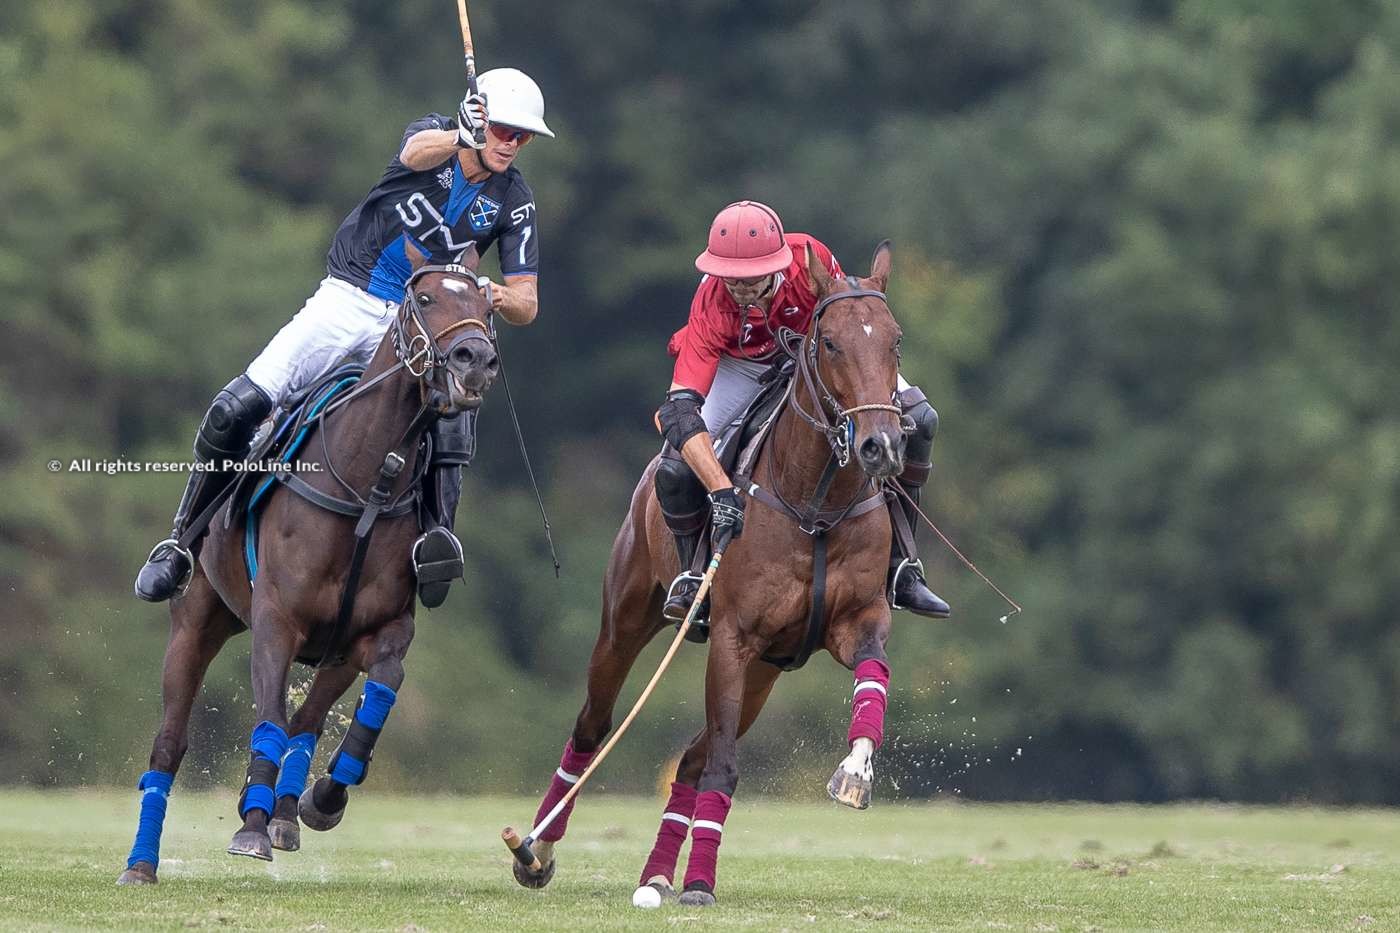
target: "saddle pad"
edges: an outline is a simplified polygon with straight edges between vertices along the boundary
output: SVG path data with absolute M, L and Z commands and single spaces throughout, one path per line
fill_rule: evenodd
M 327 375 L 292 409 L 279 416 L 272 431 L 272 439 L 261 459 L 271 462 L 289 463 L 296 456 L 314 426 L 306 422 L 318 415 L 332 399 L 346 392 L 358 382 L 363 370 L 357 366 L 343 366 Z M 277 479 L 269 474 L 259 479 L 247 501 L 246 511 L 244 554 L 250 581 L 254 580 L 258 572 L 257 550 L 260 509 L 267 497 L 268 490 Z

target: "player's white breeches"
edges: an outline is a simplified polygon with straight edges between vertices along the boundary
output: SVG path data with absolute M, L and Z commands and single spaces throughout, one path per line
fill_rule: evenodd
M 294 317 L 283 327 L 247 368 L 247 376 L 272 399 L 274 405 L 280 405 L 289 395 L 306 386 L 342 362 L 368 363 L 397 311 L 397 305 L 378 298 L 342 280 L 327 276 Z
M 717 443 L 727 433 L 762 388 L 758 380 L 770 367 L 770 363 L 761 363 L 728 356 L 722 356 L 710 391 L 701 410 L 701 414 L 711 438 Z M 897 378 L 897 391 L 903 392 L 910 385 L 900 374 Z

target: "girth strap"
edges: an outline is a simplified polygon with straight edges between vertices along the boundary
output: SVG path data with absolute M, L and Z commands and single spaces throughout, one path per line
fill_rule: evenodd
M 809 532 L 813 539 L 813 571 L 812 596 L 805 637 L 797 655 L 785 658 L 777 658 L 767 655 L 762 656 L 761 660 L 787 671 L 798 669 L 805 664 L 813 652 L 823 645 L 826 629 L 825 593 L 827 570 L 828 531 L 843 519 L 858 517 L 883 506 L 887 503 L 886 492 L 877 492 L 843 509 L 819 511 L 812 514 L 813 529 Z M 749 482 L 746 491 L 750 497 L 781 513 L 800 521 L 803 517 L 777 496 L 755 483 Z
M 333 656 L 337 647 L 348 629 L 353 612 L 356 592 L 375 521 L 385 511 L 395 481 L 405 465 L 404 459 L 392 450 L 385 458 L 378 480 L 372 489 L 355 529 L 355 545 L 334 628 L 315 666 L 318 670 Z M 413 503 L 410 497 L 406 502 L 411 509 Z

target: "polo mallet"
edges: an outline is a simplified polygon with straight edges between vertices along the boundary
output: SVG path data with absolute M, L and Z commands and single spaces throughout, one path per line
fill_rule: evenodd
M 466 0 L 457 0 L 460 27 L 463 41 L 465 69 L 469 92 L 476 95 L 478 90 L 472 38 L 467 9 Z M 473 134 L 475 142 L 480 146 L 485 144 L 485 127 L 477 127 Z
M 543 866 L 530 847 L 552 823 L 584 785 L 632 723 L 674 657 L 706 597 L 721 561 L 723 550 L 718 550 L 713 556 L 703 576 L 690 610 L 658 667 L 631 710 L 578 780 L 546 816 L 522 839 L 514 828 L 507 826 L 502 832 L 502 839 L 518 861 L 532 872 L 541 872 Z

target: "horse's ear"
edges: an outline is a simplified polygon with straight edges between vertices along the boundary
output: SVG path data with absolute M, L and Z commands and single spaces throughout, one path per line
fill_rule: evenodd
M 424 265 L 428 257 L 423 252 L 419 251 L 412 241 L 405 238 L 405 254 L 409 261 L 412 272 L 416 272 L 420 267 Z
M 826 296 L 831 290 L 832 286 L 831 274 L 820 259 L 808 244 L 804 244 L 804 263 L 814 288 L 815 295 L 819 298 Z
M 466 249 L 462 251 L 455 260 L 455 263 L 468 269 L 472 272 L 476 274 L 480 260 L 476 242 L 472 241 L 468 245 Z
M 886 238 L 876 248 L 872 260 L 871 271 L 868 281 L 869 285 L 875 289 L 882 292 L 886 291 L 892 264 L 892 242 Z

